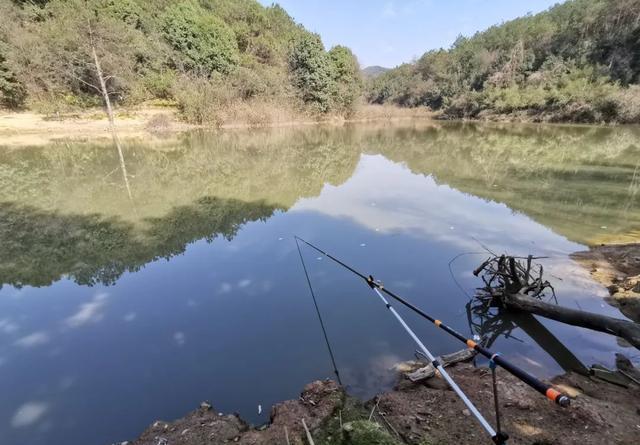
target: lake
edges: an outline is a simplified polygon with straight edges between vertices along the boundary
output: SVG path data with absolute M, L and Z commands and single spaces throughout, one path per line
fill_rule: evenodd
M 624 317 L 601 298 L 608 293 L 567 255 L 597 243 L 631 240 L 640 236 L 640 128 L 404 122 L 397 124 L 184 133 L 123 142 L 132 198 L 125 188 L 116 151 L 109 142 L 56 142 L 44 147 L 0 148 L 0 443 L 16 445 L 101 445 L 134 438 L 154 420 L 178 418 L 208 399 L 218 411 L 237 412 L 255 425 L 267 421 L 271 404 L 297 396 L 306 383 L 335 375 L 293 238 L 300 235 L 360 270 L 381 279 L 385 285 L 467 335 L 482 334 L 490 338 L 492 348 L 539 377 L 550 377 L 578 363 L 613 365 L 615 351 L 638 358 L 636 351 L 608 336 L 546 320 L 503 316 L 487 324 L 467 317 L 467 298 L 481 282 L 470 272 L 488 256 L 486 249 L 520 255 L 542 255 L 547 277 L 556 288 L 559 304 Z M 308 248 L 301 247 L 342 381 L 353 395 L 366 398 L 394 384 L 393 364 L 413 358 L 415 345 L 368 287 L 360 280 Z M 461 349 L 456 340 L 395 305 L 435 355 Z

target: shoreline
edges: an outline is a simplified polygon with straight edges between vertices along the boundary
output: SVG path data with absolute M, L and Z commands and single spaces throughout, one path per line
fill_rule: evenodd
M 317 381 L 307 385 L 298 399 L 281 402 L 271 408 L 271 420 L 268 424 L 256 427 L 249 425 L 236 414 L 220 414 L 207 402 L 202 402 L 199 408 L 184 417 L 170 422 L 157 420 L 129 445 L 155 445 L 160 442 L 175 445 L 210 445 L 228 443 L 247 445 L 286 444 L 306 444 L 303 418 L 316 444 L 345 444 L 421 445 L 442 444 L 472 445 L 492 442 L 462 403 L 441 378 L 433 377 L 424 384 L 415 384 L 404 379 L 393 389 L 364 402 L 351 397 L 333 381 Z M 572 398 L 572 404 L 567 409 L 557 406 L 500 368 L 497 372 L 502 426 L 513 443 L 528 444 L 540 443 L 551 444 L 593 445 L 605 443 L 633 444 L 639 433 L 637 404 L 640 399 L 640 384 L 624 388 L 593 378 L 570 373 L 552 379 L 553 384 Z M 493 397 L 491 386 L 491 371 L 461 363 L 449 368 L 452 375 L 488 420 L 494 424 Z
M 139 138 L 166 139 L 167 135 L 193 130 L 231 130 L 305 127 L 314 126 L 332 126 L 337 127 L 349 124 L 370 123 L 392 123 L 410 121 L 422 121 L 434 124 L 458 122 L 462 124 L 477 124 L 501 126 L 509 124 L 531 126 L 539 126 L 612 128 L 618 126 L 640 126 L 633 124 L 616 124 L 556 122 L 536 122 L 531 120 L 503 119 L 450 119 L 424 108 L 405 108 L 389 105 L 366 105 L 360 108 L 353 117 L 348 118 L 332 115 L 315 117 L 301 115 L 299 119 L 276 120 L 259 123 L 253 122 L 249 116 L 241 116 L 218 125 L 204 124 L 191 124 L 181 120 L 178 109 L 174 106 L 145 105 L 116 110 L 116 127 L 120 136 L 124 138 Z M 97 108 L 79 112 L 54 116 L 29 111 L 15 112 L 0 110 L 0 144 L 6 148 L 43 145 L 60 140 L 68 140 L 88 142 L 111 138 L 107 117 L 102 109 Z
M 640 242 L 619 244 L 604 244 L 590 247 L 587 251 L 577 252 L 569 256 L 587 270 L 595 281 L 604 286 L 609 292 L 609 296 L 605 298 L 607 303 L 617 308 L 627 317 L 636 323 L 640 323 Z
M 321 119 L 305 116 L 295 120 L 274 121 L 257 124 L 241 118 L 233 121 L 225 122 L 218 126 L 203 124 L 190 124 L 180 120 L 179 111 L 174 107 L 146 106 L 135 108 L 124 108 L 115 111 L 116 127 L 119 135 L 124 138 L 161 138 L 169 134 L 174 134 L 192 130 L 227 130 L 300 127 L 309 126 L 339 126 L 355 123 L 384 122 L 396 122 L 414 120 L 434 121 L 432 113 L 426 110 L 405 109 L 391 106 L 368 106 L 361 109 L 352 117 L 347 119 L 335 116 L 326 116 Z M 0 144 L 6 148 L 43 145 L 58 140 L 71 140 L 92 141 L 111 138 L 108 120 L 102 109 L 93 109 L 78 113 L 52 116 L 31 112 L 0 112 Z

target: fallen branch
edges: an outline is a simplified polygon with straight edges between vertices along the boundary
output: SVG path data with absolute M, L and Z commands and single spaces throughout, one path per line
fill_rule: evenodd
M 493 307 L 530 313 L 572 325 L 610 334 L 623 338 L 640 350 L 640 325 L 633 322 L 579 310 L 558 306 L 553 287 L 549 282 L 543 279 L 543 266 L 531 264 L 534 257 L 530 256 L 526 258 L 526 263 L 522 262 L 511 256 L 502 255 L 489 258 L 474 271 L 474 275 L 481 276 L 485 286 L 479 289 L 472 310 L 479 315 L 486 314 Z M 550 293 L 556 304 L 543 301 Z
M 444 368 L 452 364 L 469 360 L 476 355 L 476 351 L 469 349 L 465 349 L 460 351 L 444 355 L 438 358 Z M 435 375 L 436 371 L 435 367 L 430 363 L 425 366 L 414 371 L 405 374 L 413 383 L 418 382 L 432 377 Z

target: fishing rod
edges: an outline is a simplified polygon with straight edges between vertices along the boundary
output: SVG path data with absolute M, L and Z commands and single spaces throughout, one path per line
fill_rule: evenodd
M 448 384 L 463 402 L 496 444 L 506 444 L 508 436 L 500 432 L 496 432 L 466 395 L 460 388 L 446 371 L 438 359 L 434 357 L 430 351 L 426 347 L 398 313 L 382 294 L 377 286 L 371 286 L 376 293 L 389 310 L 396 318 L 418 346 L 424 355 L 429 359 L 431 363 L 439 372 Z
M 303 239 L 296 236 L 295 238 L 303 242 L 320 253 L 361 278 L 374 290 L 378 293 L 382 292 L 426 319 L 433 323 L 438 327 L 467 345 L 471 349 L 476 351 L 507 371 L 525 383 L 538 392 L 542 394 L 562 407 L 566 407 L 570 405 L 570 399 L 565 395 L 505 359 L 499 354 L 493 352 L 479 344 L 473 340 L 466 337 L 442 322 L 426 313 L 414 305 L 386 288 L 380 283 L 375 280 L 372 275 L 367 276 L 363 274 L 319 248 Z
M 434 367 L 443 377 L 447 383 L 463 402 L 470 412 L 474 416 L 489 435 L 496 445 L 505 445 L 508 436 L 500 431 L 499 415 L 497 413 L 497 420 L 498 432 L 496 432 L 466 395 L 446 371 L 440 362 L 429 350 L 422 342 L 399 314 L 391 305 L 380 291 L 379 286 L 369 285 L 389 310 L 395 317 L 421 350 L 421 353 L 425 355 Z M 321 322 L 333 364 L 335 370 L 335 363 L 322 321 L 320 315 L 305 263 L 299 245 L 299 240 L 309 244 L 302 239 L 296 236 L 295 239 L 302 264 L 313 300 Z

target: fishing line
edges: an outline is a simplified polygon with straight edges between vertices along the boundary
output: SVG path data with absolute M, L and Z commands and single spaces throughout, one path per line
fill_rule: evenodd
M 384 293 L 411 310 L 433 323 L 438 327 L 467 345 L 471 349 L 492 360 L 498 365 L 534 389 L 559 405 L 566 408 L 570 403 L 570 399 L 566 396 L 510 362 L 499 355 L 494 353 L 472 339 L 467 338 L 441 321 L 429 315 L 411 303 L 376 282 L 371 275 L 366 276 L 353 268 L 319 248 L 301 238 L 295 236 L 296 240 L 300 240 L 312 248 L 361 278 L 371 287 Z
M 307 282 L 313 301 L 315 308 L 322 330 L 323 334 L 331 360 L 335 374 L 339 384 L 343 387 L 339 372 L 337 368 L 335 360 L 325 327 L 312 285 L 310 279 L 303 256 L 301 252 L 300 246 L 297 238 L 295 238 L 297 248 L 301 262 L 305 275 Z

